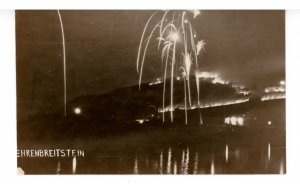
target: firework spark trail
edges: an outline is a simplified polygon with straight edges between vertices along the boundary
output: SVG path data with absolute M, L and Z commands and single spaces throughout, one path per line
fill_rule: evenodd
M 144 28 L 141 38 L 139 46 L 137 60 L 137 65 L 136 63 L 137 67 L 137 72 L 139 72 L 139 66 L 140 58 L 140 54 L 141 50 L 144 37 L 146 31 L 149 23 L 154 15 L 156 14 L 154 13 L 153 13 L 148 20 Z
M 189 101 L 189 106 L 192 106 L 190 83 L 190 75 L 192 70 L 198 70 L 198 60 L 197 58 L 200 52 L 204 47 L 204 41 L 195 42 L 196 35 L 190 22 L 189 17 L 186 11 L 179 12 L 175 11 L 171 14 L 169 10 L 166 10 L 156 23 L 152 27 L 151 25 L 157 12 L 153 13 L 148 20 L 143 30 L 138 49 L 137 59 L 136 63 L 137 71 L 139 74 L 139 90 L 141 86 L 144 64 L 149 45 L 155 37 L 158 42 L 158 51 L 161 52 L 161 57 L 162 67 L 164 68 L 163 77 L 163 109 L 165 109 L 166 84 L 166 80 L 168 76 L 170 77 L 170 117 L 172 123 L 174 116 L 174 77 L 178 77 L 177 74 L 182 67 L 186 76 L 181 79 L 184 80 L 185 95 L 184 99 Z M 193 18 L 197 17 L 200 12 L 201 11 L 196 10 L 187 12 L 194 14 Z M 165 115 L 163 110 L 163 123 L 165 120 Z M 170 75 L 167 74 L 170 69 Z M 199 95 L 199 86 L 197 89 Z
M 185 109 L 185 124 L 189 123 L 188 122 L 187 115 L 187 107 L 186 92 L 186 82 L 184 79 L 184 95 Z M 185 73 L 183 73 L 183 77 L 185 77 L 185 74 L 184 76 Z
M 196 81 L 197 95 L 197 106 L 199 110 L 199 121 L 200 125 L 204 125 L 203 124 L 201 113 L 200 97 L 200 79 L 199 72 L 196 71 L 195 74 Z
M 65 39 L 64 30 L 63 23 L 60 12 L 58 9 L 57 11 L 60 23 L 62 37 L 63 53 L 63 63 L 64 79 L 64 116 L 66 116 L 66 107 L 67 99 L 66 84 L 67 86 L 66 81 L 67 83 L 66 76 L 66 58 L 65 43 Z

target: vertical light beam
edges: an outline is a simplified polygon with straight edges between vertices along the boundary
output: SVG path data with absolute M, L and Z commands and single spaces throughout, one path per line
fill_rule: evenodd
M 62 20 L 61 15 L 59 10 L 57 10 L 58 15 L 60 23 L 61 30 L 62 36 L 63 53 L 63 63 L 64 79 L 64 116 L 66 116 L 66 105 L 67 101 L 66 82 L 66 59 L 65 44 L 65 40 L 64 29 Z

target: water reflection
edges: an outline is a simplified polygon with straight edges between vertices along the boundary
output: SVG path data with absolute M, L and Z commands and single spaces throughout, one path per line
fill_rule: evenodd
M 198 166 L 198 152 L 195 153 L 194 165 L 194 169 L 193 174 L 197 174 Z
M 26 159 L 32 162 L 26 164 L 36 166 L 37 170 L 30 170 L 24 166 L 25 172 L 29 174 L 41 172 L 40 168 L 44 168 L 43 173 L 70 174 L 156 174 L 205 174 L 258 173 L 264 173 L 285 174 L 285 148 L 270 141 L 247 145 L 241 145 L 235 142 L 228 141 L 221 144 L 213 145 L 214 144 L 187 146 L 174 145 L 158 146 L 158 148 L 131 150 L 127 152 L 117 153 L 112 156 L 104 156 L 76 158 L 60 158 L 59 161 L 52 158 L 47 159 L 42 163 L 35 161 L 38 159 Z M 102 155 L 112 155 L 109 152 Z
M 270 162 L 271 158 L 271 145 L 269 141 L 268 146 L 268 159 Z
M 226 144 L 225 149 L 225 154 L 226 164 L 228 161 L 228 155 L 229 157 L 228 153 L 229 155 L 228 150 L 228 144 Z
M 72 173 L 75 174 L 76 174 L 77 161 L 75 156 L 74 158 L 73 156 L 72 167 Z
M 284 161 L 284 160 L 281 156 L 280 165 L 279 174 L 284 174 L 285 173 L 284 168 L 285 166 Z
M 163 174 L 163 150 L 161 150 L 160 153 L 160 157 L 159 168 L 160 174 Z
M 137 155 L 136 157 L 135 155 L 134 164 L 134 168 L 133 173 L 135 174 L 139 174 L 138 161 Z
M 172 152 L 171 148 L 169 146 L 168 153 L 167 168 L 167 174 L 171 174 L 171 166 Z
M 178 162 L 174 161 L 173 174 L 177 174 L 177 163 Z
M 182 154 L 181 167 L 181 174 L 188 174 L 189 160 L 191 159 L 189 158 L 190 154 L 189 147 L 187 147 L 185 151 L 185 149 L 182 150 Z
M 211 161 L 210 174 L 215 174 L 215 169 L 214 158 L 212 157 Z

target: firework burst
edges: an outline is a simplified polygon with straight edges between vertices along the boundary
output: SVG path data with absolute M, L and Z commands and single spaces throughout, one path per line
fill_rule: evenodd
M 166 85 L 166 79 L 170 77 L 170 118 L 172 123 L 174 117 L 173 113 L 174 109 L 173 99 L 174 89 L 174 77 L 179 78 L 184 81 L 185 120 L 187 125 L 187 105 L 192 106 L 190 83 L 190 77 L 191 73 L 196 72 L 198 68 L 198 56 L 204 48 L 205 42 L 202 40 L 197 40 L 197 36 L 191 22 L 201 13 L 197 10 L 183 11 L 173 11 L 167 10 L 162 13 L 158 12 L 153 13 L 147 21 L 142 34 L 138 50 L 136 65 L 139 76 L 139 87 L 141 86 L 144 64 L 148 49 L 149 43 L 156 43 L 161 57 L 161 62 L 163 69 L 163 97 L 162 101 L 163 115 L 163 123 L 165 120 L 165 116 L 164 111 L 165 107 Z M 198 100 L 198 108 L 200 108 L 199 88 L 199 82 L 196 76 Z M 200 116 L 200 122 L 202 122 L 201 115 Z M 159 19 L 157 22 L 154 18 Z

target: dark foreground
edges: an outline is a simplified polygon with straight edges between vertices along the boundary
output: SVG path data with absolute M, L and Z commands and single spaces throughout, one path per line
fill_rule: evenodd
M 154 126 L 144 126 L 128 131 L 112 131 L 113 133 L 101 134 L 97 135 L 94 130 L 89 136 L 87 130 L 86 134 L 77 134 L 72 131 L 72 127 L 53 133 L 45 131 L 41 134 L 33 136 L 28 131 L 28 136 L 18 137 L 18 149 L 77 149 L 84 150 L 84 157 L 76 157 L 76 166 L 74 166 L 74 157 L 31 158 L 25 157 L 18 157 L 18 167 L 22 168 L 26 174 L 283 174 L 286 172 L 285 121 L 285 100 L 252 108 L 259 112 L 254 113 L 257 120 L 248 119 L 248 124 L 256 126 L 232 126 L 224 125 L 223 121 L 215 123 L 208 123 L 203 126 L 196 125 L 183 125 L 173 126 L 171 125 L 162 127 Z M 232 108 L 225 108 L 226 111 L 216 108 L 206 113 L 206 123 L 218 114 L 227 115 L 229 110 L 233 111 L 240 110 L 239 114 L 243 113 L 240 106 Z M 268 119 L 272 120 L 273 124 L 269 126 L 266 124 Z M 251 109 L 247 108 L 247 112 L 254 112 Z M 73 132 L 71 136 L 69 132 Z

